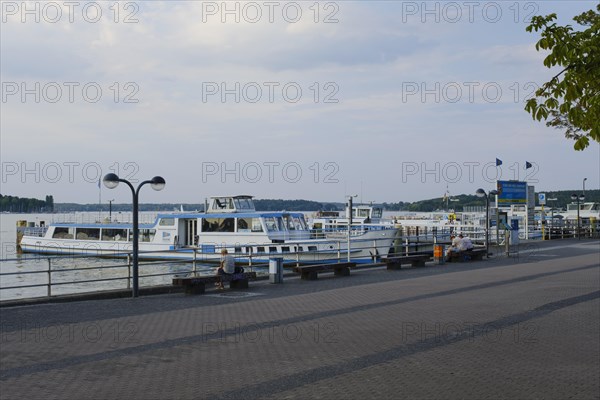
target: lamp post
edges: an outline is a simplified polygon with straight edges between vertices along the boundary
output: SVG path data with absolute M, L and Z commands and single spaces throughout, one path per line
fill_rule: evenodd
M 585 183 L 587 179 L 588 178 L 583 178 L 583 182 L 582 195 L 585 196 Z
M 115 200 L 113 199 L 108 201 L 109 203 L 109 222 L 112 222 L 112 202 Z
M 497 190 L 492 190 L 488 193 L 486 193 L 482 188 L 478 188 L 475 194 L 479 197 L 485 197 L 486 201 L 486 218 L 485 235 L 486 257 L 489 258 L 489 196 L 498 194 Z
M 348 233 L 347 242 L 347 262 L 351 262 L 351 228 L 352 224 L 353 208 L 353 198 L 358 196 L 356 195 L 349 195 L 348 198 L 348 209 L 347 213 L 348 217 L 348 230 L 347 235 Z
M 139 192 L 142 186 L 149 183 L 155 191 L 161 191 L 165 186 L 166 182 L 162 177 L 156 176 L 150 180 L 142 181 L 135 190 L 133 186 L 129 181 L 119 178 L 115 173 L 108 173 L 103 179 L 104 185 L 109 189 L 113 189 L 117 187 L 120 181 L 128 185 L 132 192 L 133 200 L 133 258 L 133 280 L 132 297 L 138 297 L 139 293 L 139 280 L 138 257 L 139 240 L 138 205 Z
M 553 239 L 552 238 L 552 231 L 554 227 L 554 207 L 552 207 L 551 210 L 551 224 L 549 230 L 549 240 Z M 548 202 L 557 200 L 557 198 L 547 198 L 546 201 Z
M 576 202 L 577 208 L 577 235 L 579 241 L 580 239 L 580 202 L 584 200 L 586 196 L 582 195 L 572 194 L 571 199 Z

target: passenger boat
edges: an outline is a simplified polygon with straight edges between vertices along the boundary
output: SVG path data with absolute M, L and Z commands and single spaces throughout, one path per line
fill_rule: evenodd
M 357 205 L 352 207 L 352 217 L 351 222 L 348 217 L 349 211 L 347 206 L 343 217 L 339 211 L 318 211 L 311 222 L 312 228 L 315 234 L 320 237 L 333 238 L 347 238 L 348 224 L 351 223 L 351 236 L 358 236 L 362 235 L 368 231 L 379 230 L 388 230 L 392 225 L 392 221 L 385 222 L 382 220 L 383 208 L 371 205 Z
M 559 213 L 562 217 L 568 220 L 576 220 L 579 214 L 579 218 L 583 220 L 588 223 L 591 221 L 594 222 L 600 220 L 600 203 L 596 202 L 583 202 L 579 203 L 571 203 L 567 205 L 567 209 L 565 212 Z M 577 211 L 579 206 L 579 212 Z
M 181 259 L 214 261 L 219 259 L 221 249 L 226 248 L 240 261 L 264 261 L 276 257 L 303 262 L 321 262 L 329 260 L 345 259 L 348 252 L 354 262 L 366 262 L 378 257 L 387 255 L 399 231 L 391 225 L 377 229 L 352 232 L 351 240 L 347 240 L 347 234 L 342 238 L 320 237 L 309 229 L 303 214 L 298 212 L 257 212 L 251 195 L 211 196 L 206 212 L 187 213 L 183 212 L 158 214 L 153 224 L 139 224 L 139 257 L 154 259 Z M 103 223 L 52 223 L 43 230 L 36 226 L 31 231 L 26 228 L 20 241 L 21 251 L 50 254 L 83 254 L 110 257 L 126 257 L 132 250 L 132 224 L 107 222 Z

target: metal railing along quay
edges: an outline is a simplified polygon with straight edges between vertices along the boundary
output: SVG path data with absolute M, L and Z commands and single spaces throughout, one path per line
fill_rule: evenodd
M 121 289 L 132 289 L 132 270 L 131 253 L 121 253 L 122 258 L 110 258 L 93 255 L 67 255 L 6 258 L 1 260 L 3 267 L 0 273 L 0 302 L 7 300 L 52 297 L 71 294 L 92 293 Z M 218 264 L 220 247 L 216 246 L 218 251 L 209 255 L 197 248 L 174 250 L 172 254 L 185 252 L 186 259 L 170 259 L 150 260 L 153 252 L 140 252 L 140 287 L 164 286 L 170 284 L 170 278 L 187 274 L 214 274 L 214 267 Z M 382 257 L 390 255 L 407 255 L 432 251 L 435 244 L 450 244 L 450 235 L 458 232 L 457 230 L 414 227 L 405 227 L 385 255 L 377 252 L 377 240 L 352 238 L 352 250 L 349 255 L 351 260 L 355 259 L 357 251 L 368 249 L 371 256 L 370 263 L 379 263 Z M 285 257 L 284 267 L 293 267 L 304 263 L 317 262 L 326 258 L 325 262 L 347 261 L 348 253 L 343 246 L 344 241 L 332 241 L 333 248 L 325 251 L 288 251 L 284 253 L 267 251 L 260 253 L 242 253 L 242 246 L 229 246 L 230 253 L 237 259 L 243 258 L 245 265 L 261 274 L 268 274 L 268 264 L 263 260 L 271 258 Z M 485 243 L 485 230 L 480 228 L 466 229 L 461 225 L 460 232 L 471 237 L 473 243 L 481 245 Z M 563 228 L 560 232 L 552 231 L 552 239 L 577 237 L 577 229 Z M 582 238 L 599 238 L 598 231 L 581 228 L 580 233 Z M 495 235 L 495 229 L 490 229 L 490 245 L 504 245 L 504 234 L 497 241 Z
M 0 272 L 0 301 L 44 297 L 49 298 L 60 295 L 88 293 L 131 288 L 133 277 L 131 252 L 125 253 L 121 252 L 102 257 L 95 255 L 62 255 L 6 258 L 1 260 L 4 266 L 9 265 Z M 255 268 L 259 274 L 267 274 L 268 266 L 263 260 L 271 258 L 285 257 L 284 266 L 291 267 L 304 263 L 316 262 L 324 258 L 327 262 L 346 261 L 348 254 L 341 241 L 332 241 L 332 248 L 328 250 L 299 251 L 250 253 L 242 253 L 242 246 L 216 246 L 216 253 L 209 254 L 203 253 L 197 248 L 189 248 L 170 251 L 159 251 L 161 257 L 170 253 L 176 256 L 184 256 L 184 259 L 152 259 L 154 252 L 140 252 L 140 286 L 146 287 L 168 285 L 172 277 L 190 274 L 214 274 L 214 269 L 219 261 L 220 248 L 226 247 L 236 259 L 244 258 L 243 265 L 247 265 L 252 272 Z M 377 262 L 380 255 L 376 252 L 377 240 L 368 240 L 352 239 L 353 247 L 350 253 L 352 259 L 360 249 L 373 249 L 373 262 Z M 14 295 L 5 295 L 11 291 Z

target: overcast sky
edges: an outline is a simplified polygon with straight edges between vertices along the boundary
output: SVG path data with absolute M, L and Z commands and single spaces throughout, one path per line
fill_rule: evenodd
M 98 179 L 109 171 L 138 182 L 160 175 L 168 182 L 162 193 L 144 187 L 140 202 L 199 203 L 207 196 L 219 194 L 250 194 L 260 198 L 306 199 L 343 202 L 345 195 L 358 194 L 358 200 L 382 202 L 412 201 L 450 194 L 473 193 L 477 188 L 494 189 L 496 178 L 528 180 L 539 190 L 581 189 L 584 176 L 588 190 L 600 188 L 600 146 L 596 143 L 579 153 L 562 133 L 533 120 L 523 109 L 526 97 L 558 71 L 542 67 L 544 55 L 534 51 L 539 35 L 524 31 L 531 16 L 557 12 L 561 23 L 572 23 L 572 17 L 596 6 L 597 1 L 475 2 L 332 1 L 259 2 L 20 2 L 3 1 L 1 32 L 1 126 L 2 194 L 41 198 L 51 193 L 57 202 L 92 203 L 102 201 L 130 202 L 132 193 L 125 187 L 98 190 Z M 496 157 L 504 162 L 496 169 Z M 526 160 L 534 166 L 525 170 Z

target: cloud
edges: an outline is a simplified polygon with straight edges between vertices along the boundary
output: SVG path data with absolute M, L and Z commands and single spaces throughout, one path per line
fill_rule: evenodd
M 597 165 L 597 152 L 573 153 L 560 133 L 534 121 L 523 110 L 523 102 L 536 80 L 550 73 L 541 63 L 542 55 L 534 50 L 535 35 L 525 33 L 523 19 L 530 10 L 520 3 L 518 24 L 511 3 L 501 3 L 503 14 L 498 23 L 490 23 L 477 14 L 474 23 L 464 19 L 456 23 L 423 19 L 421 13 L 412 14 L 405 7 L 424 3 L 400 2 L 318 2 L 318 17 L 313 2 L 299 2 L 303 18 L 290 24 L 278 8 L 271 23 L 264 8 L 261 20 L 252 24 L 240 16 L 240 23 L 206 8 L 211 2 L 152 2 L 133 3 L 127 10 L 121 2 L 117 22 L 112 2 L 102 3 L 103 16 L 97 23 L 88 23 L 78 13 L 73 14 L 75 21 L 21 23 L 19 17 L 2 24 L 1 81 L 25 84 L 30 89 L 40 83 L 40 102 L 35 102 L 35 94 L 9 96 L 2 104 L 2 159 L 12 161 L 98 162 L 105 169 L 112 164 L 139 163 L 139 176 L 166 175 L 169 190 L 160 193 L 159 201 L 196 201 L 202 193 L 249 191 L 262 197 L 305 197 L 328 200 L 340 199 L 346 190 L 357 190 L 360 181 L 368 182 L 369 198 L 384 201 L 415 200 L 427 195 L 444 193 L 439 182 L 401 182 L 402 161 L 433 163 L 437 160 L 486 162 L 500 152 L 516 159 L 535 154 L 541 166 L 540 178 L 552 181 L 560 168 L 552 159 L 580 165 Z M 307 178 L 297 184 L 262 182 L 254 184 L 221 179 L 204 183 L 198 178 L 204 161 L 232 164 L 239 162 L 300 162 Z M 93 184 L 60 186 L 60 198 L 84 202 L 96 197 Z M 335 163 L 339 168 L 337 184 L 313 183 L 310 167 L 318 163 L 322 177 L 327 162 Z M 16 193 L 33 190 L 30 184 L 10 180 L 2 189 Z M 566 4 L 552 3 L 559 10 L 589 9 L 586 1 Z M 60 101 L 48 102 L 51 88 L 54 81 L 64 90 Z M 101 95 L 96 102 L 83 92 L 86 83 L 101 89 Z M 477 182 L 461 181 L 455 187 L 470 193 L 473 186 L 483 184 L 480 174 Z M 65 82 L 77 82 L 73 101 L 69 101 Z M 494 89 L 501 88 L 501 95 L 494 98 Z M 555 184 L 569 185 L 567 178 Z M 257 88 L 263 92 L 255 102 Z M 326 18 L 338 20 L 324 24 Z

